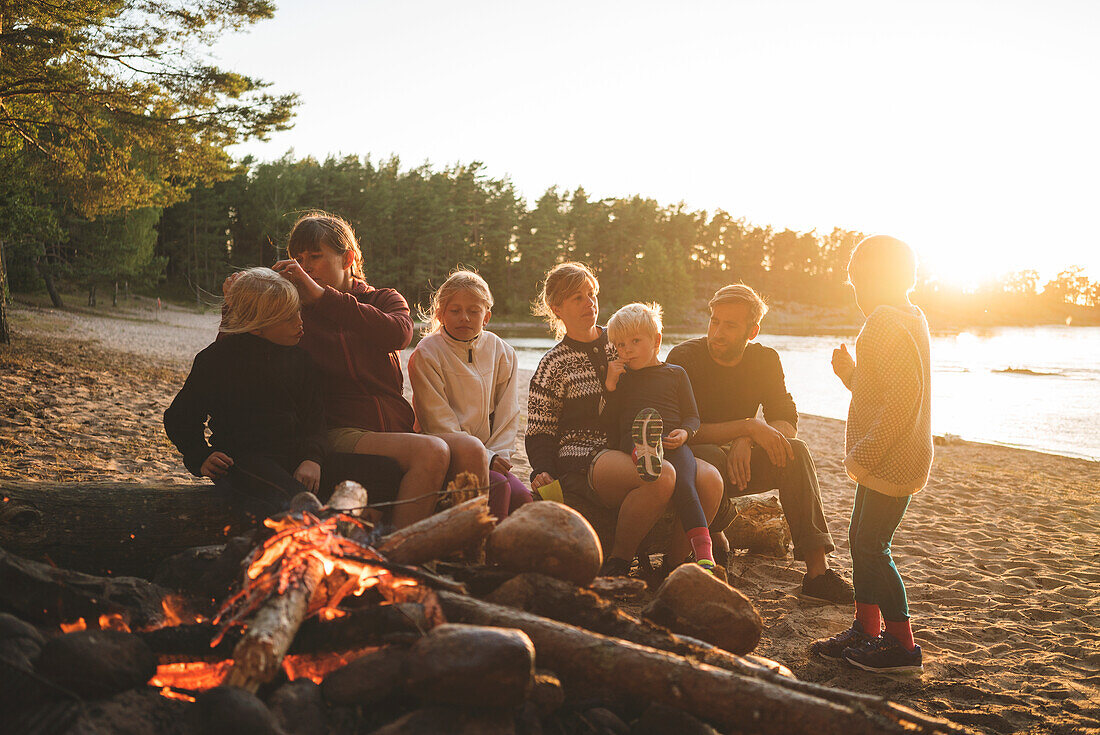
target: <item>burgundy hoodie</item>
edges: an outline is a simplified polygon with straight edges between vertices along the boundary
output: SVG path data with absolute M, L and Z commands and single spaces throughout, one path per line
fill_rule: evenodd
M 299 345 L 310 354 L 319 371 L 326 421 L 330 428 L 350 427 L 374 431 L 413 432 L 414 412 L 403 396 L 403 378 L 398 353 L 411 343 L 413 325 L 408 303 L 395 289 L 375 289 L 362 280 L 354 279 L 348 293 L 328 287 L 318 301 L 301 309 L 305 333 Z

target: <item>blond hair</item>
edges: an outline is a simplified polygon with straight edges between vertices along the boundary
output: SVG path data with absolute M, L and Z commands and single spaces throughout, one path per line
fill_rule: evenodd
M 421 309 L 419 313 L 420 319 L 428 324 L 421 331 L 423 336 L 427 336 L 439 330 L 442 323 L 440 317 L 452 297 L 462 291 L 467 291 L 473 294 L 485 304 L 487 311 L 491 311 L 494 301 L 491 291 L 485 279 L 475 272 L 467 269 L 459 268 L 451 273 L 441 286 L 432 295 L 428 310 Z
M 325 245 L 342 255 L 349 251 L 353 253 L 354 257 L 351 267 L 352 275 L 365 280 L 363 265 L 363 257 L 361 249 L 353 229 L 349 223 L 341 217 L 318 210 L 313 210 L 305 213 L 295 222 L 289 236 L 287 248 L 288 255 L 293 259 L 302 252 L 316 250 Z
M 865 238 L 857 244 L 850 257 L 848 267 L 849 283 L 855 275 L 860 281 L 873 281 L 875 286 L 896 293 L 902 292 L 907 294 L 916 287 L 917 256 L 911 247 L 899 239 L 883 235 L 873 235 Z
M 292 318 L 300 310 L 300 300 L 298 292 L 292 283 L 270 268 L 254 267 L 241 272 L 230 287 L 226 297 L 228 307 L 219 331 L 229 334 L 247 333 L 269 327 Z
M 568 297 L 590 283 L 598 293 L 599 282 L 586 264 L 575 262 L 565 262 L 555 266 L 548 272 L 539 295 L 532 307 L 533 314 L 545 320 L 554 332 L 557 339 L 561 339 L 566 333 L 565 323 L 553 313 L 553 307 L 559 305 Z
M 631 303 L 619 309 L 609 320 L 607 326 L 608 339 L 614 344 L 620 340 L 638 334 L 645 334 L 654 339 L 662 332 L 662 307 L 656 303 Z
M 764 300 L 750 287 L 744 284 L 731 284 L 718 289 L 708 304 L 712 312 L 715 306 L 732 303 L 743 304 L 748 307 L 751 325 L 759 325 L 769 308 Z

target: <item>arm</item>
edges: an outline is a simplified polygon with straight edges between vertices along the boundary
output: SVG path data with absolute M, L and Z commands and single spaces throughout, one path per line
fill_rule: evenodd
M 503 350 L 498 360 L 495 375 L 503 377 L 503 381 L 494 386 L 493 402 L 489 409 L 493 417 L 491 433 L 486 445 L 490 453 L 510 461 L 515 448 L 519 425 L 518 382 L 518 360 L 513 349 L 504 343 Z
M 181 389 L 164 413 L 164 425 L 167 436 L 182 454 L 185 466 L 194 476 L 202 476 L 202 465 L 213 452 L 205 437 L 205 423 L 209 415 L 210 395 L 210 376 L 204 353 L 199 353 L 195 358 L 192 369 Z
M 304 461 L 311 461 L 320 465 L 324 463 L 325 453 L 327 427 L 324 414 L 324 402 L 321 384 L 311 358 L 303 350 L 299 350 L 302 363 L 301 369 L 303 378 L 301 382 L 299 410 L 303 433 L 300 443 L 300 451 Z
M 422 431 L 429 434 L 464 433 L 457 416 L 450 404 L 446 392 L 445 382 L 440 367 L 425 350 L 418 349 L 413 352 L 408 365 L 410 381 L 413 389 L 413 407 Z
M 532 470 L 532 478 L 544 473 L 555 479 L 558 475 L 556 466 L 558 446 L 559 424 L 562 411 L 565 386 L 561 376 L 553 375 L 545 355 L 530 382 L 528 404 L 528 420 L 525 438 L 525 447 Z
M 376 298 L 377 306 L 359 302 L 353 294 L 338 291 L 330 287 L 326 287 L 323 294 L 311 308 L 342 327 L 365 336 L 380 350 L 386 352 L 402 350 L 410 344 L 413 333 L 412 319 L 407 302 L 399 293 L 391 289 L 382 289 Z

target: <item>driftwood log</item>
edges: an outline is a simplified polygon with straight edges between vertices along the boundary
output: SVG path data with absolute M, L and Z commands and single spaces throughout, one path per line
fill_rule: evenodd
M 481 495 L 401 529 L 383 538 L 375 547 L 389 561 L 400 564 L 414 565 L 444 558 L 454 553 L 467 550 L 480 544 L 495 526 L 495 518 L 488 512 L 488 495 Z
M 573 691 L 600 691 L 640 703 L 660 703 L 675 707 L 725 729 L 772 735 L 903 735 L 963 733 L 967 730 L 943 720 L 926 716 L 885 700 L 812 685 L 808 688 L 783 686 L 765 676 L 749 677 L 620 639 L 612 638 L 542 617 L 447 592 L 438 595 L 448 620 L 478 625 L 512 627 L 525 631 L 535 645 L 537 666 L 555 671 Z M 831 699 L 812 690 L 834 691 Z
M 305 561 L 307 567 L 301 581 L 282 594 L 273 596 L 249 621 L 247 631 L 233 651 L 234 664 L 224 683 L 255 693 L 261 684 L 273 679 L 298 630 L 304 619 L 314 592 L 324 576 L 324 566 L 320 560 L 310 557 Z M 334 491 L 328 505 L 331 509 L 357 515 L 366 504 L 368 494 L 361 485 L 349 481 L 340 484 Z

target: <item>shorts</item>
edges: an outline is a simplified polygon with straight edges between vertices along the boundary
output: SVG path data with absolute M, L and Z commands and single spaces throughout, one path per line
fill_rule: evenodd
M 339 427 L 327 431 L 326 436 L 330 451 L 340 453 L 354 453 L 356 446 L 361 438 L 377 432 L 351 427 Z
M 618 512 L 618 509 L 608 509 L 599 498 L 592 487 L 592 471 L 597 459 L 611 449 L 597 449 L 590 454 L 587 468 L 568 471 L 558 478 L 562 489 L 563 498 L 566 504 L 581 513 L 589 522 L 597 533 L 605 549 L 611 549 Z

